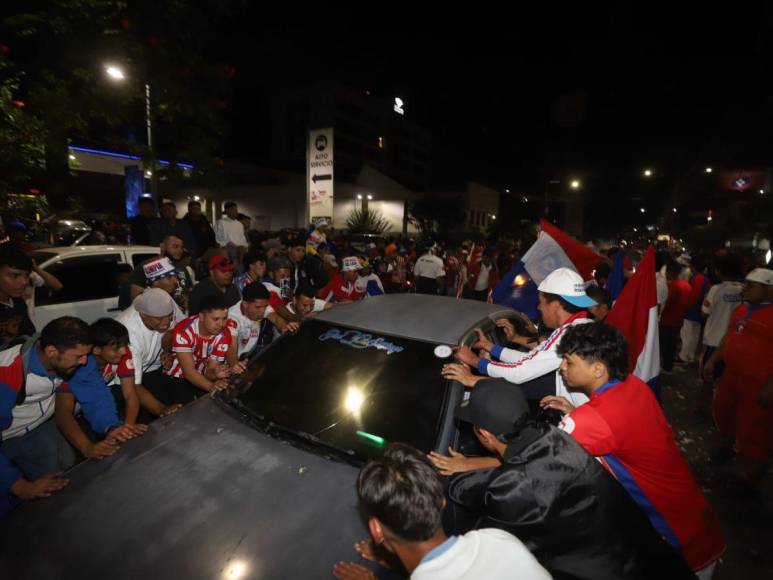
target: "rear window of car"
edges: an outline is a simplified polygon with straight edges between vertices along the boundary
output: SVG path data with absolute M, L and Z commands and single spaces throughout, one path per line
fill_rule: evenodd
M 273 345 L 250 364 L 245 377 L 250 389 L 238 397 L 239 406 L 258 417 L 295 431 L 302 431 L 336 447 L 350 451 L 353 457 L 361 461 L 380 454 L 389 442 L 406 442 L 424 451 L 434 450 L 443 413 L 448 385 L 440 373 L 444 361 L 433 356 L 434 344 L 360 331 L 315 320 L 307 320 L 295 335 L 284 338 Z

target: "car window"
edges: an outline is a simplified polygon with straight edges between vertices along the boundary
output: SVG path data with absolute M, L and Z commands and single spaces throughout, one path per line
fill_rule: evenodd
M 118 296 L 117 265 L 121 260 L 121 254 L 105 254 L 68 257 L 57 263 L 51 265 L 46 269 L 61 281 L 63 288 L 57 292 L 52 292 L 45 287 L 36 289 L 36 306 L 42 306 L 116 297 Z
M 57 256 L 57 254 L 53 252 L 39 251 L 34 251 L 31 255 L 35 262 L 35 263 L 39 265 Z
M 134 253 L 131 257 L 132 265 L 135 269 L 143 262 L 150 259 L 158 256 L 158 252 L 154 253 Z
M 250 364 L 244 379 L 252 385 L 238 397 L 238 404 L 249 413 L 287 428 L 308 433 L 331 445 L 352 451 L 355 458 L 363 461 L 382 452 L 389 442 L 407 442 L 424 451 L 434 450 L 442 417 L 448 384 L 440 375 L 444 360 L 434 356 L 434 344 L 358 331 L 316 320 L 306 320 L 296 334 L 279 340 Z

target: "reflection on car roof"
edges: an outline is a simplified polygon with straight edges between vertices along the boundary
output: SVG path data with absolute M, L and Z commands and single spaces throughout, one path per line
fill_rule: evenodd
M 512 314 L 512 309 L 470 300 L 461 300 L 450 297 L 410 294 L 391 294 L 375 297 L 370 297 L 355 304 L 338 306 L 317 316 L 318 320 L 380 334 L 385 334 L 436 343 L 449 344 L 457 344 L 473 328 L 483 322 Z

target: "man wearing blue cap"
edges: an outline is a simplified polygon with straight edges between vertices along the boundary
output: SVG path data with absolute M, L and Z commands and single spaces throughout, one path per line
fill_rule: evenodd
M 559 268 L 546 277 L 539 286 L 539 308 L 543 322 L 547 327 L 555 329 L 545 341 L 526 353 L 496 345 L 486 338 L 481 329 L 476 329 L 479 338 L 472 348 L 489 354 L 499 362 L 479 357 L 468 347 L 459 347 L 456 352 L 456 359 L 477 369 L 482 376 L 473 376 L 467 368 L 460 365 L 446 365 L 443 370 L 443 376 L 471 387 L 484 377 L 503 378 L 515 384 L 522 384 L 547 375 L 555 375 L 554 381 L 550 381 L 550 391 L 555 384 L 555 392 L 544 392 L 544 396 L 553 395 L 567 397 L 575 407 L 588 401 L 587 396 L 580 392 L 571 392 L 567 390 L 558 371 L 562 359 L 555 351 L 565 329 L 573 325 L 592 322 L 585 309 L 598 304 L 585 293 L 585 283 L 577 272 L 568 268 Z M 535 398 L 541 393 L 529 392 L 526 397 Z

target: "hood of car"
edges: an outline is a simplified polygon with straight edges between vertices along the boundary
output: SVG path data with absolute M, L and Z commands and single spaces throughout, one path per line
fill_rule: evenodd
M 270 437 L 246 424 L 237 412 L 207 397 L 150 426 L 148 434 L 124 445 L 116 456 L 102 462 L 88 461 L 69 471 L 70 485 L 54 497 L 29 503 L 16 510 L 0 525 L 0 567 L 16 578 L 281 578 L 328 577 L 335 562 L 356 558 L 352 545 L 368 535 L 357 512 L 355 484 L 358 468 Z

